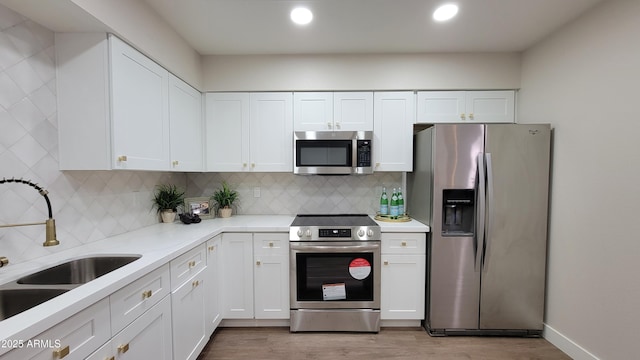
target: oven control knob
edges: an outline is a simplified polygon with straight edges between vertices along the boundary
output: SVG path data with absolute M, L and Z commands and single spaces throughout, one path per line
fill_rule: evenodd
M 374 231 L 371 229 L 370 228 L 367 232 L 367 234 L 370 238 L 371 237 L 374 235 Z
M 365 233 L 364 230 L 360 229 L 357 234 L 358 234 L 359 237 L 364 237 Z
M 312 233 L 310 229 L 307 229 L 305 232 L 305 236 L 307 237 L 311 237 Z
M 302 229 L 299 229 L 297 232 L 298 237 L 302 237 L 304 233 Z

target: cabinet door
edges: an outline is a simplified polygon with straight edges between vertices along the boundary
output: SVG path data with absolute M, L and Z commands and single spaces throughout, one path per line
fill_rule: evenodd
M 374 97 L 374 143 L 373 141 L 375 171 L 413 171 L 413 125 L 415 121 L 415 94 L 411 92 L 375 92 Z
M 381 319 L 388 320 L 420 320 L 424 319 L 425 300 L 425 277 L 426 255 L 395 255 L 383 254 L 381 258 L 382 259 L 381 280 Z
M 324 131 L 333 129 L 333 92 L 297 92 L 293 94 L 294 100 L 294 131 Z
M 253 305 L 253 294 L 254 290 L 253 273 L 253 249 L 252 234 L 248 233 L 224 233 L 222 236 L 222 252 L 224 255 L 222 261 L 222 292 L 223 319 L 252 319 L 254 316 Z
M 174 359 L 179 359 L 192 360 L 196 358 L 204 347 L 206 343 L 206 330 L 205 309 L 207 305 L 205 302 L 205 292 L 204 287 L 207 285 L 204 280 L 206 268 L 202 270 L 187 281 L 180 287 L 171 294 L 171 298 L 173 326 L 173 341 Z
M 246 93 L 208 93 L 205 97 L 206 107 L 205 105 L 206 116 L 205 124 L 206 130 L 206 167 L 207 171 L 239 172 L 248 169 L 249 153 L 249 142 L 248 138 L 250 119 L 250 95 Z
M 222 288 L 220 284 L 221 256 L 221 235 L 218 235 L 207 242 L 207 266 L 205 269 L 205 302 L 207 305 L 205 309 L 206 329 L 207 337 L 211 336 L 221 321 L 221 310 L 220 301 Z
M 334 130 L 338 131 L 342 130 L 347 131 L 373 131 L 373 92 L 336 92 L 334 95 Z
M 165 296 L 161 301 L 138 318 L 132 323 L 111 339 L 113 355 L 119 360 L 135 360 L 144 359 L 173 360 L 171 300 L 169 296 Z
M 466 111 L 468 120 L 477 123 L 513 123 L 515 120 L 515 91 L 470 91 L 466 93 Z
M 164 265 L 159 268 L 144 276 L 134 281 L 130 284 L 110 295 L 111 322 L 112 334 L 116 334 L 135 319 L 151 308 L 163 298 L 170 293 L 170 276 L 169 265 Z
M 289 257 L 288 234 L 284 233 L 281 234 L 257 233 L 253 235 L 254 245 L 254 256 L 255 266 L 254 270 L 255 284 L 254 293 L 255 305 L 255 319 L 289 319 L 290 315 L 289 288 L 290 288 L 289 277 Z
M 46 360 L 63 358 L 68 359 L 84 359 L 110 339 L 109 302 L 107 297 L 72 316 L 32 339 L 39 341 L 37 346 L 28 346 L 25 338 L 23 348 L 15 349 L 2 356 L 3 360 Z
M 418 92 L 417 97 L 417 123 L 423 123 L 464 122 L 467 118 L 465 104 L 465 91 L 427 91 L 425 92 Z
M 187 282 L 196 274 L 206 267 L 206 253 L 205 244 L 201 244 L 174 259 L 170 262 L 171 276 L 171 290 L 173 291 Z
M 170 73 L 169 96 L 170 147 L 171 169 L 175 171 L 202 171 L 204 161 L 202 105 L 202 94 L 198 91 Z
M 114 168 L 123 169 L 154 170 L 169 170 L 169 162 L 168 74 L 166 70 L 114 36 L 110 36 L 111 54 L 111 97 Z
M 250 140 L 250 170 L 264 172 L 293 172 L 293 116 L 292 93 L 255 93 L 251 95 Z

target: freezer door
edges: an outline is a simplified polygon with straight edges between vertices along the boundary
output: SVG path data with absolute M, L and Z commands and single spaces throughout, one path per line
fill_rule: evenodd
M 432 329 L 478 329 L 480 274 L 474 267 L 477 245 L 475 234 L 443 234 L 443 191 L 449 189 L 476 189 L 478 155 L 483 153 L 484 133 L 483 125 L 470 124 L 458 125 L 445 125 L 439 124 L 434 126 L 433 169 L 433 209 L 431 229 L 430 252 L 428 326 Z
M 486 247 L 482 271 L 480 303 L 480 329 L 522 329 L 541 330 L 543 318 L 546 258 L 550 140 L 550 125 L 535 125 L 495 124 L 486 127 L 487 195 Z

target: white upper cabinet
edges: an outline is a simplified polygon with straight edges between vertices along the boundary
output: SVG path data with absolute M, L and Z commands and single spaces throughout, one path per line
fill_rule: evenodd
M 245 170 L 249 155 L 249 146 L 248 139 L 250 115 L 250 93 L 207 93 L 205 97 L 206 157 L 206 167 L 207 171 L 237 172 Z
M 293 172 L 293 118 L 292 93 L 251 93 L 250 139 L 250 170 L 261 172 Z
M 336 92 L 334 95 L 334 130 L 339 131 L 369 131 L 373 130 L 373 92 Z
M 202 170 L 202 140 L 194 139 L 194 134 L 199 133 L 202 125 L 201 105 L 197 91 L 170 75 L 168 71 L 116 37 L 102 33 L 56 33 L 57 91 L 60 170 L 104 170 L 115 169 L 197 171 Z
M 202 171 L 204 167 L 204 145 L 202 107 L 202 94 L 197 90 L 170 73 L 169 80 L 169 108 L 170 130 L 170 151 L 171 169 L 175 171 Z
M 294 95 L 294 127 L 296 131 L 324 131 L 333 129 L 333 92 L 296 92 Z
M 369 131 L 373 130 L 373 92 L 298 92 L 294 94 L 294 131 Z
M 415 92 L 376 92 L 374 96 L 374 143 L 373 141 L 375 171 L 412 171 L 413 147 L 413 125 L 415 121 Z
M 293 150 L 293 116 L 292 93 L 207 93 L 206 98 L 206 167 L 208 171 L 232 172 L 252 171 L 261 172 L 289 172 L 293 170 L 292 160 Z
M 110 35 L 109 39 L 111 55 L 111 97 L 113 142 L 114 167 L 120 169 L 156 170 L 169 168 L 169 133 L 168 72 L 160 66 L 114 36 Z
M 418 93 L 417 123 L 515 123 L 515 91 L 423 91 Z

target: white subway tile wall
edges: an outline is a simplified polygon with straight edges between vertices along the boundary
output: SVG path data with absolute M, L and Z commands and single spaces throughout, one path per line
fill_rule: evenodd
M 350 213 L 375 213 L 382 185 L 390 187 L 400 186 L 402 173 L 381 173 L 364 176 L 298 176 L 291 173 L 189 173 L 118 171 L 58 171 L 58 149 L 54 41 L 53 32 L 5 7 L 0 4 L 0 178 L 21 178 L 35 182 L 49 191 L 60 245 L 46 248 L 41 245 L 45 237 L 44 225 L 26 227 L 0 228 L 0 256 L 7 256 L 12 263 L 25 262 L 51 253 L 158 223 L 158 218 L 151 202 L 154 187 L 161 183 L 172 183 L 186 189 L 188 196 L 211 196 L 224 180 L 239 193 L 238 214 Z M 0 188 L 0 224 L 44 221 L 48 217 L 45 200 L 33 188 L 20 184 L 2 184 Z M 260 188 L 260 197 L 254 197 L 255 188 Z

